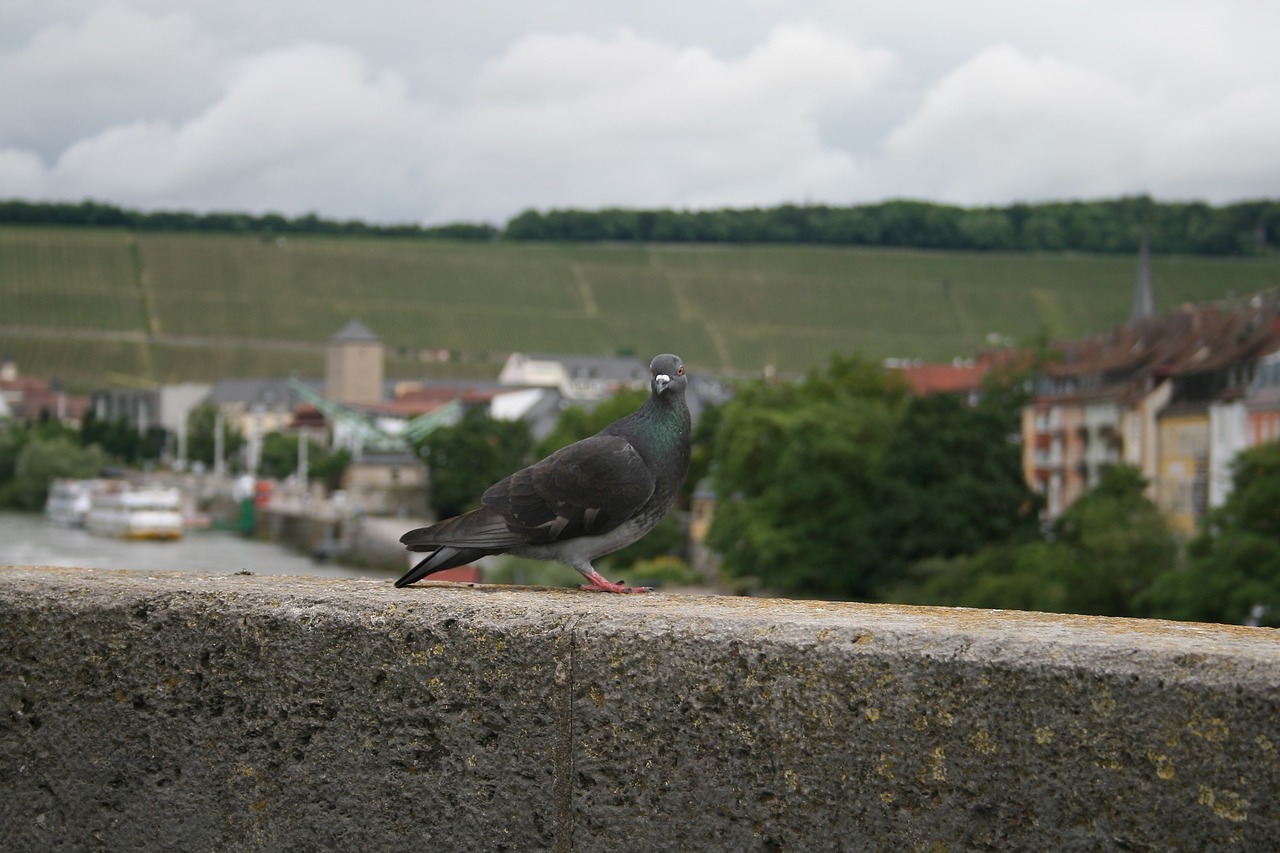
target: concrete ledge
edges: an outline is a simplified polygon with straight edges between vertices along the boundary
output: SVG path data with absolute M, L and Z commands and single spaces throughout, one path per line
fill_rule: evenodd
M 1280 632 L 1262 629 L 1013 613 L 660 595 L 622 597 L 565 591 L 435 585 L 397 591 L 388 582 L 254 576 L 0 568 L 0 836 L 12 850 L 148 849 L 662 850 L 1269 849 L 1280 834 Z

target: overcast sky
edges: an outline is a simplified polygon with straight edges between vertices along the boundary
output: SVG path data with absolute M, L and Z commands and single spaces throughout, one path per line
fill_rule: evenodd
M 394 222 L 486 221 L 500 224 L 527 207 L 720 207 L 812 202 L 851 204 L 906 197 L 973 205 L 1149 193 L 1158 198 L 1227 201 L 1280 195 L 1280 2 L 1141 0 L 871 2 L 788 0 L 653 0 L 625 3 L 596 0 L 367 0 L 345 4 L 297 0 L 122 0 L 118 2 L 0 0 L 0 197 L 103 201 L 146 209 L 242 210 Z

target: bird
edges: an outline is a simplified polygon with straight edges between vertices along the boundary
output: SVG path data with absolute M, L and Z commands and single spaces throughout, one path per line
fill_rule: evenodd
M 577 570 L 587 581 L 579 589 L 613 593 L 648 593 L 649 589 L 606 580 L 594 568 L 591 561 L 629 545 L 648 533 L 669 512 L 687 477 L 691 451 L 691 417 L 685 398 L 688 380 L 683 362 L 674 354 L 660 354 L 650 364 L 649 396 L 635 412 L 619 419 L 596 434 L 565 447 L 493 484 L 481 495 L 481 507 L 430 526 L 408 531 L 400 540 L 410 552 L 432 552 L 394 583 L 400 589 L 437 572 L 463 565 L 484 556 L 499 554 L 560 562 Z

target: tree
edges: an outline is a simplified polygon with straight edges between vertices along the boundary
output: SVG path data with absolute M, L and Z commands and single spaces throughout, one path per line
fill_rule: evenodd
M 188 456 L 191 461 L 200 462 L 207 467 L 213 467 L 216 443 L 214 434 L 217 417 L 217 407 L 212 404 L 205 404 L 192 409 L 188 419 Z M 224 459 L 233 459 L 246 442 L 241 432 L 229 422 L 224 421 Z
M 83 449 L 72 437 L 63 435 L 52 438 L 34 437 L 26 442 L 16 460 L 13 483 L 13 495 L 16 506 L 23 509 L 40 510 L 46 502 L 50 485 L 54 478 L 72 478 L 81 479 L 98 477 L 105 459 L 104 453 L 95 445 Z
M 723 567 L 729 575 L 758 578 L 764 585 L 807 594 L 861 597 L 868 595 L 882 558 L 875 529 L 876 510 L 884 491 L 878 461 L 891 431 L 902 392 L 879 368 L 860 359 L 836 359 L 825 374 L 814 373 L 801 385 L 756 385 L 745 387 L 722 411 L 713 454 L 713 482 L 720 498 L 707 542 L 723 556 Z
M 1105 470 L 1098 485 L 1074 503 L 1055 523 L 1055 543 L 1070 550 L 1071 561 L 1065 564 L 1070 570 L 1069 612 L 1099 615 L 1126 616 L 1146 615 L 1145 595 L 1158 577 L 1175 569 L 1178 549 L 1159 510 L 1144 494 L 1146 483 L 1137 467 L 1118 465 Z
M 534 456 L 540 459 L 563 447 L 595 434 L 616 420 L 630 414 L 640 407 L 647 398 L 648 390 L 622 390 L 590 409 L 582 406 L 571 406 L 562 411 L 552 431 L 534 447 Z
M 1009 439 L 1017 430 L 1017 400 L 992 391 L 973 407 L 956 396 L 937 394 L 911 399 L 886 448 L 883 467 L 886 495 L 878 516 L 887 580 L 913 562 L 929 557 L 949 557 L 974 553 L 990 543 L 1031 540 L 1038 532 L 1039 499 L 1027 486 L 1022 472 L 1020 448 Z
M 25 426 L 12 421 L 7 423 L 0 423 L 0 506 L 17 506 L 14 491 L 14 479 L 18 458 L 30 438 L 30 430 Z
M 908 603 L 1032 610 L 1119 616 L 1146 615 L 1148 591 L 1156 579 L 1172 571 L 1178 550 L 1156 506 L 1143 495 L 1144 481 L 1137 470 L 1129 466 L 1117 466 L 1107 471 L 1098 486 L 1082 497 L 1055 523 L 1051 540 L 1011 541 L 988 545 L 974 554 L 923 561 L 914 565 L 903 579 L 883 593 L 886 600 Z
M 84 446 L 96 444 L 111 458 L 120 462 L 132 465 L 145 460 L 155 460 L 160 458 L 167 434 L 163 428 L 154 425 L 142 433 L 122 415 L 110 420 L 100 420 L 91 408 L 82 422 L 79 434 L 79 441 Z
M 532 441 L 527 425 L 522 421 L 496 420 L 482 407 L 469 407 L 456 425 L 439 428 L 429 434 L 418 444 L 417 453 L 428 463 L 431 479 L 430 504 L 442 519 L 450 517 L 479 506 L 480 497 L 487 487 L 518 469 L 527 459 Z
M 1062 565 L 1071 558 L 1066 548 L 1039 541 L 1030 543 L 1004 543 L 987 546 L 977 553 L 949 558 L 930 558 L 914 564 L 895 586 L 882 590 L 881 600 L 922 605 L 1061 612 L 1071 612 L 1069 581 L 1071 570 Z
M 331 492 L 341 488 L 344 475 L 352 460 L 352 454 L 346 447 L 322 449 L 314 461 L 309 461 L 309 478 L 313 480 L 318 479 L 325 483 L 325 488 Z M 311 447 L 317 446 L 312 443 Z
M 1258 614 L 1258 624 L 1280 627 L 1280 444 L 1267 444 L 1243 451 L 1233 465 L 1233 490 L 1223 506 L 1211 513 L 1201 534 L 1190 544 L 1188 565 L 1184 570 L 1170 572 L 1158 579 L 1144 599 L 1152 614 L 1172 619 L 1242 623 Z
M 276 431 L 263 435 L 257 474 L 268 478 L 283 479 L 297 471 L 298 456 L 298 438 Z M 310 460 L 312 450 L 320 450 L 315 443 L 308 441 L 308 460 Z
M 1016 236 L 1010 217 L 1003 211 L 994 209 L 978 209 L 964 212 L 958 220 L 958 229 L 962 248 L 984 250 L 1007 250 L 1015 248 Z
M 707 543 L 721 553 L 728 574 L 758 577 L 764 584 L 799 593 L 868 598 L 898 586 L 910 564 L 928 558 L 950 558 L 971 554 L 991 544 L 1032 541 L 1038 533 L 1039 500 L 1023 481 L 1019 448 L 1012 442 L 1023 397 L 1019 383 L 1007 378 L 989 383 L 979 404 L 971 407 L 958 397 L 939 395 L 909 399 L 899 380 L 868 360 L 835 358 L 825 373 L 813 373 L 800 385 L 750 386 L 722 410 L 711 462 L 719 503 Z
M 275 431 L 264 436 L 260 456 L 258 473 L 266 477 L 282 479 L 297 472 L 299 436 Z M 335 450 L 323 446 L 307 438 L 308 480 L 321 479 L 331 491 L 340 487 L 342 475 L 350 461 L 350 452 L 343 448 Z

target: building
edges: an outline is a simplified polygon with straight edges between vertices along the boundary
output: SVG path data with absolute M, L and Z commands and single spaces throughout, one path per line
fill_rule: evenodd
M 373 515 L 393 515 L 401 517 L 421 518 L 428 516 L 427 487 L 427 471 L 422 462 L 411 451 L 369 451 L 350 463 L 343 477 L 343 487 L 346 493 L 346 500 L 362 512 Z
M 295 411 L 303 401 L 292 391 L 288 378 L 270 378 L 266 379 L 223 379 L 214 384 L 200 403 L 214 405 L 228 429 L 239 431 L 246 441 L 244 460 L 247 470 L 256 471 L 264 438 L 267 434 L 288 429 L 295 419 Z M 313 388 L 320 383 L 311 379 L 307 384 Z
M 246 437 L 284 430 L 292 423 L 295 411 L 303 401 L 290 389 L 288 378 L 268 378 L 264 379 L 224 379 L 215 383 L 201 402 L 216 406 L 229 426 L 240 431 Z M 320 386 L 320 381 L 312 379 L 301 381 L 313 388 Z
M 718 554 L 706 544 L 717 506 L 717 495 L 708 476 L 697 483 L 691 496 L 688 533 L 690 565 L 708 578 L 713 578 L 720 561 Z
M 79 426 L 89 406 L 89 397 L 66 393 L 57 380 L 47 381 L 41 378 L 20 375 L 16 361 L 7 353 L 0 361 L 0 418 L 11 418 L 28 422 L 35 422 L 46 416 L 73 427 Z
M 1221 505 L 1231 489 L 1231 466 L 1236 454 L 1267 434 L 1272 422 L 1280 426 L 1280 303 L 1256 298 L 1247 305 L 1186 306 L 1162 316 L 1144 318 L 1103 335 L 1057 345 L 1061 357 L 1041 369 L 1034 398 L 1023 415 L 1024 468 L 1029 484 L 1046 496 L 1048 518 L 1056 517 L 1087 490 L 1097 485 L 1107 467 L 1122 462 L 1136 466 L 1148 481 L 1149 494 L 1177 529 L 1190 534 L 1211 507 Z
M 328 341 L 326 348 L 326 364 L 324 393 L 330 400 L 347 405 L 370 405 L 382 402 L 384 377 L 384 347 L 380 339 L 359 320 L 352 319 Z
M 628 357 L 601 357 L 512 353 L 505 362 L 498 378 L 500 385 L 512 386 L 554 388 L 570 403 L 600 401 L 623 389 L 640 389 L 648 387 L 649 372 L 647 363 Z
M 1161 414 L 1161 468 L 1160 485 L 1161 505 L 1179 530 L 1192 531 L 1208 509 L 1222 504 L 1231 491 L 1231 466 L 1238 452 L 1248 447 L 1248 400 L 1251 388 L 1260 388 L 1255 381 L 1260 363 L 1280 346 L 1280 306 L 1257 300 L 1247 307 L 1231 311 L 1208 308 L 1197 312 L 1199 320 L 1190 331 L 1194 349 L 1179 370 L 1173 374 L 1170 402 Z M 1262 397 L 1254 396 L 1261 410 Z
M 884 367 L 900 376 L 916 397 L 939 393 L 963 395 L 967 403 L 975 404 L 979 398 L 985 377 L 992 365 L 989 358 L 957 359 L 949 363 L 934 363 L 897 359 L 889 359 L 884 362 Z
M 98 389 L 90 394 L 90 407 L 96 420 L 111 422 L 122 420 L 143 433 L 159 424 L 160 404 L 159 386 Z
M 1160 413 L 1158 438 L 1160 449 L 1155 501 L 1175 531 L 1187 534 L 1192 533 L 1208 508 L 1209 458 L 1209 419 L 1207 406 L 1191 404 L 1170 407 Z
M 1280 349 L 1260 356 L 1256 366 L 1253 379 L 1247 390 L 1244 401 L 1246 417 L 1245 430 L 1245 446 L 1250 447 L 1267 442 L 1280 441 Z
M 970 406 L 978 403 L 989 375 L 998 372 L 1028 372 L 1033 364 L 1033 353 L 1025 349 L 1004 348 L 981 351 L 975 358 L 957 358 L 948 363 L 932 363 L 908 359 L 885 359 L 883 366 L 901 379 L 914 396 L 922 396 L 941 393 L 961 396 Z
M 1047 516 L 1054 519 L 1087 490 L 1088 484 L 1085 462 L 1087 436 L 1084 429 L 1084 405 L 1082 400 L 1065 398 L 1056 400 L 1038 400 L 1036 404 L 1024 408 L 1022 418 L 1024 476 L 1030 487 L 1044 497 Z

